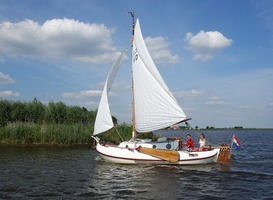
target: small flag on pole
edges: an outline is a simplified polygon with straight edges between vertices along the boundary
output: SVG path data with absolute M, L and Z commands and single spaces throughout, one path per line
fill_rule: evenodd
M 238 150 L 240 147 L 240 143 L 237 137 L 234 135 L 233 138 L 232 146 L 236 147 Z

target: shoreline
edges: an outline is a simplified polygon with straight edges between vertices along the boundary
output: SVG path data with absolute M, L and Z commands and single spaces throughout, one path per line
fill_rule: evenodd
M 6 143 L 2 143 L 1 141 L 0 146 L 0 147 L 3 146 L 7 146 L 28 147 L 81 147 L 88 148 L 86 147 L 94 149 L 96 147 L 92 144 L 20 144 Z

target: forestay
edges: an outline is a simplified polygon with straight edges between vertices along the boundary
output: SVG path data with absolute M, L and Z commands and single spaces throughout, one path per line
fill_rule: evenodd
M 147 132 L 156 130 L 167 127 L 180 122 L 187 119 L 186 115 L 172 94 L 162 78 L 155 65 L 150 55 L 144 42 L 139 23 L 139 20 L 137 19 L 135 27 L 135 33 L 133 42 L 132 57 L 133 79 L 134 87 L 135 119 L 136 130 L 139 132 Z

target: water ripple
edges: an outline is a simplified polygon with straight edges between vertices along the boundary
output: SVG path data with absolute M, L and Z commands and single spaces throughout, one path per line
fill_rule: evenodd
M 93 150 L 86 148 L 27 147 L 22 147 L 0 146 L 0 198 L 5 199 L 117 199 L 230 199 L 269 199 L 273 197 L 272 185 L 273 175 L 272 171 L 273 161 L 273 155 L 271 151 L 272 138 L 273 132 L 263 132 L 258 141 L 256 141 L 257 133 L 252 131 L 248 132 L 239 132 L 236 136 L 241 140 L 242 147 L 240 151 L 233 150 L 232 162 L 228 165 L 212 164 L 197 166 L 173 166 L 163 165 L 159 166 L 143 165 L 138 166 L 132 165 L 119 165 L 103 162 L 97 158 L 97 153 Z M 222 138 L 216 139 L 214 133 L 206 132 L 206 135 L 211 142 L 216 142 Z M 256 146 L 266 145 L 263 150 L 253 148 Z M 229 140 L 232 133 L 227 136 L 223 135 L 223 138 Z M 261 135 L 259 131 L 257 135 Z

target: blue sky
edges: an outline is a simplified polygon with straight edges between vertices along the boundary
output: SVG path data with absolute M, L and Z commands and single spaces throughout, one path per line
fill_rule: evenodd
M 105 0 L 21 0 L 0 0 L 0 98 L 13 100 L 30 101 L 35 97 L 45 103 L 52 101 L 62 101 L 69 105 L 80 105 L 92 110 L 97 108 L 108 71 L 118 56 L 126 47 L 130 47 L 131 31 L 131 18 L 127 15 L 127 11 L 133 11 L 140 20 L 143 35 L 149 50 L 163 78 L 188 116 L 193 118 L 190 125 L 202 127 L 210 126 L 219 127 L 229 127 L 240 126 L 254 128 L 273 128 L 273 1 L 268 0 L 225 0 L 221 1 L 215 0 L 174 0 L 168 1 L 148 0 L 117 0 L 113 1 Z M 121 67 L 112 90 L 110 101 L 112 111 L 120 122 L 131 123 L 130 95 L 131 71 L 130 50 L 127 55 Z

